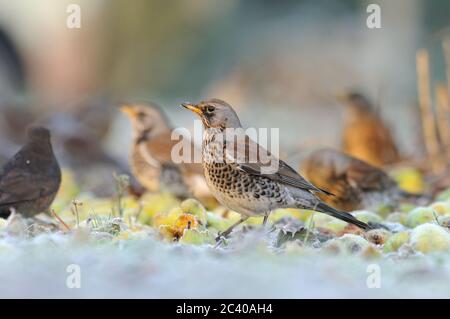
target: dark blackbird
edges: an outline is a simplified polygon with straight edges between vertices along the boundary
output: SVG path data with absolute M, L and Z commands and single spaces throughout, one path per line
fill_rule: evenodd
M 30 217 L 41 212 L 45 212 L 49 208 L 55 197 L 61 182 L 61 173 L 59 165 L 54 155 L 50 139 L 50 133 L 48 129 L 41 127 L 30 127 L 27 132 L 27 143 L 0 169 L 0 217 L 7 218 L 13 209 L 24 216 Z

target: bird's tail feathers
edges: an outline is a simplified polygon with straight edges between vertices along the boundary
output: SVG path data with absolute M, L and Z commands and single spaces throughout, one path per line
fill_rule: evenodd
M 328 196 L 332 196 L 332 197 L 336 196 L 336 195 L 322 188 L 319 188 L 318 186 L 318 190 L 322 193 Z
M 318 202 L 320 203 L 316 205 L 315 210 L 324 213 L 341 220 L 354 225 L 364 230 L 369 230 L 374 228 L 371 226 L 357 219 L 352 215 L 346 212 L 340 211 L 328 205 L 323 202 Z
M 401 198 L 408 200 L 419 200 L 430 201 L 433 199 L 432 196 L 426 194 L 420 193 L 412 193 L 407 191 L 401 190 L 399 190 L 399 194 Z

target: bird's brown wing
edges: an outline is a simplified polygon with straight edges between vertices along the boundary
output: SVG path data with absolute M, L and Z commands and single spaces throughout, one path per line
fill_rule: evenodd
M 396 144 L 393 136 L 389 127 L 380 119 L 379 128 L 376 133 L 378 136 L 378 140 L 380 140 L 380 144 L 382 145 L 380 149 L 382 150 L 381 155 L 383 160 L 385 164 L 389 164 L 394 163 L 400 160 L 400 154 Z
M 306 190 L 314 191 L 330 195 L 332 194 L 315 186 L 305 179 L 286 163 L 273 155 L 264 148 L 252 140 L 246 135 L 244 144 L 235 143 L 234 152 L 228 146 L 226 149 L 226 155 L 228 159 L 232 158 L 237 159 L 236 163 L 241 170 L 253 175 L 260 175 L 265 172 L 269 172 L 263 175 L 272 180 L 283 184 L 288 185 Z M 279 167 L 274 171 L 267 171 L 272 162 L 272 167 Z
M 172 163 L 171 152 L 177 141 L 171 139 L 171 132 L 169 131 L 149 139 L 139 144 L 142 156 L 150 165 L 154 166 L 158 166 L 165 163 Z
M 343 157 L 340 153 L 332 149 L 320 149 L 309 155 L 302 163 L 302 171 L 309 180 L 320 188 L 329 190 L 332 193 L 339 199 L 345 199 L 350 198 L 354 192 L 353 187 L 349 183 L 346 175 L 348 167 L 348 162 L 347 157 Z
M 186 173 L 189 174 L 203 174 L 201 163 L 193 163 L 195 147 L 190 141 L 191 163 L 174 161 L 173 156 L 183 156 L 183 154 L 178 154 L 179 149 L 175 148 L 178 143 L 182 143 L 181 141 L 173 140 L 171 138 L 171 131 L 168 131 L 152 138 L 144 142 L 145 143 L 142 148 L 142 154 L 144 159 L 151 165 L 156 166 L 172 164 L 176 165 Z M 172 154 L 172 150 L 174 150 L 174 154 Z
M 381 191 L 395 182 L 382 170 L 363 161 L 340 152 L 330 149 L 323 149 L 313 154 L 308 163 L 310 167 L 308 175 L 317 176 L 317 179 L 322 179 L 327 181 L 331 184 L 341 184 L 348 188 L 352 188 L 358 191 Z M 334 189 L 334 185 L 333 187 L 329 189 Z M 320 183 L 317 184 L 321 187 Z
M 393 137 L 388 126 L 386 126 L 382 119 L 375 115 L 370 113 L 368 114 L 360 115 L 354 120 L 347 123 L 343 131 L 343 150 L 353 156 L 378 167 L 395 162 L 399 160 L 399 153 Z
M 184 146 L 190 145 L 191 148 L 190 153 L 190 161 L 182 162 L 176 161 L 171 157 L 184 154 L 179 154 L 180 149 L 173 148 L 180 142 L 175 140 L 171 140 L 171 132 L 169 131 L 159 135 L 145 142 L 142 154 L 146 162 L 164 171 L 169 172 L 173 176 L 179 175 L 178 178 L 180 178 L 176 183 L 184 182 L 190 192 L 197 197 L 210 196 L 210 192 L 203 175 L 203 169 L 201 163 L 196 163 L 194 155 L 196 151 L 201 153 L 192 142 L 187 142 Z M 174 150 L 174 154 L 172 155 L 172 150 Z
M 353 185 L 364 191 L 382 191 L 393 182 L 388 175 L 381 170 L 377 168 L 358 160 L 354 160 L 350 163 L 346 172 L 346 176 L 349 183 Z
M 203 167 L 201 163 L 201 157 L 200 155 L 199 162 L 195 162 L 193 156 L 192 159 L 193 159 L 192 163 L 184 163 L 183 167 L 184 167 L 185 172 L 189 175 L 198 175 L 203 176 Z M 192 142 L 191 145 L 192 152 L 197 152 L 201 155 L 201 149 L 198 149 Z
M 9 170 L 5 169 L 3 174 L 0 175 L 0 205 L 11 205 L 18 202 L 28 201 L 37 199 L 42 196 L 46 194 L 46 184 L 41 182 L 38 188 L 36 181 L 31 179 L 31 176 L 26 172 L 18 168 L 14 168 Z

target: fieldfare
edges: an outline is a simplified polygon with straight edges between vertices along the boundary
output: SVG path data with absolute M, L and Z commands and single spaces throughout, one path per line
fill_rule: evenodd
M 172 132 L 167 119 L 156 105 L 148 103 L 143 104 L 134 104 L 121 106 L 121 110 L 128 116 L 131 121 L 134 133 L 133 142 L 130 155 L 130 165 L 133 173 L 137 180 L 146 188 L 150 191 L 166 190 L 172 193 L 176 196 L 183 199 L 193 195 L 201 200 L 205 200 L 211 196 L 202 173 L 202 168 L 200 163 L 175 163 L 172 158 L 172 149 L 178 141 L 171 139 Z M 194 148 L 192 142 L 190 147 Z
M 415 200 L 426 197 L 421 194 L 414 194 L 401 190 L 393 179 L 382 170 L 354 157 L 348 155 L 342 152 L 328 148 L 324 148 L 313 152 L 303 161 L 301 170 L 310 181 L 319 187 L 324 188 L 331 191 L 335 196 L 325 196 L 318 194 L 319 197 L 329 204 L 339 209 L 350 211 L 366 208 L 370 208 L 380 204 L 395 205 L 402 200 Z
M 222 233 L 218 237 L 229 235 L 233 228 L 252 216 L 264 216 L 264 225 L 271 211 L 278 208 L 290 208 L 309 209 L 321 212 L 355 225 L 365 230 L 371 227 L 360 221 L 350 214 L 333 208 L 318 198 L 315 193 L 330 195 L 330 193 L 315 186 L 303 178 L 292 168 L 249 138 L 243 130 L 238 116 L 229 104 L 219 99 L 211 99 L 197 104 L 183 103 L 182 106 L 196 113 L 202 121 L 204 129 L 202 148 L 202 161 L 204 173 L 208 186 L 219 202 L 228 208 L 242 215 L 238 222 Z
M 340 100 L 347 106 L 346 119 L 342 136 L 342 147 L 344 152 L 378 167 L 388 164 L 396 163 L 400 160 L 399 152 L 390 130 L 376 110 L 365 96 L 359 93 L 350 92 L 339 96 Z

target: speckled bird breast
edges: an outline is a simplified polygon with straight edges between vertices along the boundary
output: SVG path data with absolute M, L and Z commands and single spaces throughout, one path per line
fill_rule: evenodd
M 205 134 L 203 142 L 202 160 L 206 182 L 214 195 L 218 200 L 222 204 L 239 213 L 246 215 L 261 215 L 283 204 L 285 194 L 278 184 L 263 176 L 251 175 L 239 169 L 237 164 L 233 163 L 227 163 L 223 160 L 219 160 L 221 156 L 217 156 L 217 154 L 225 154 L 224 144 L 214 139 L 214 134 Z

